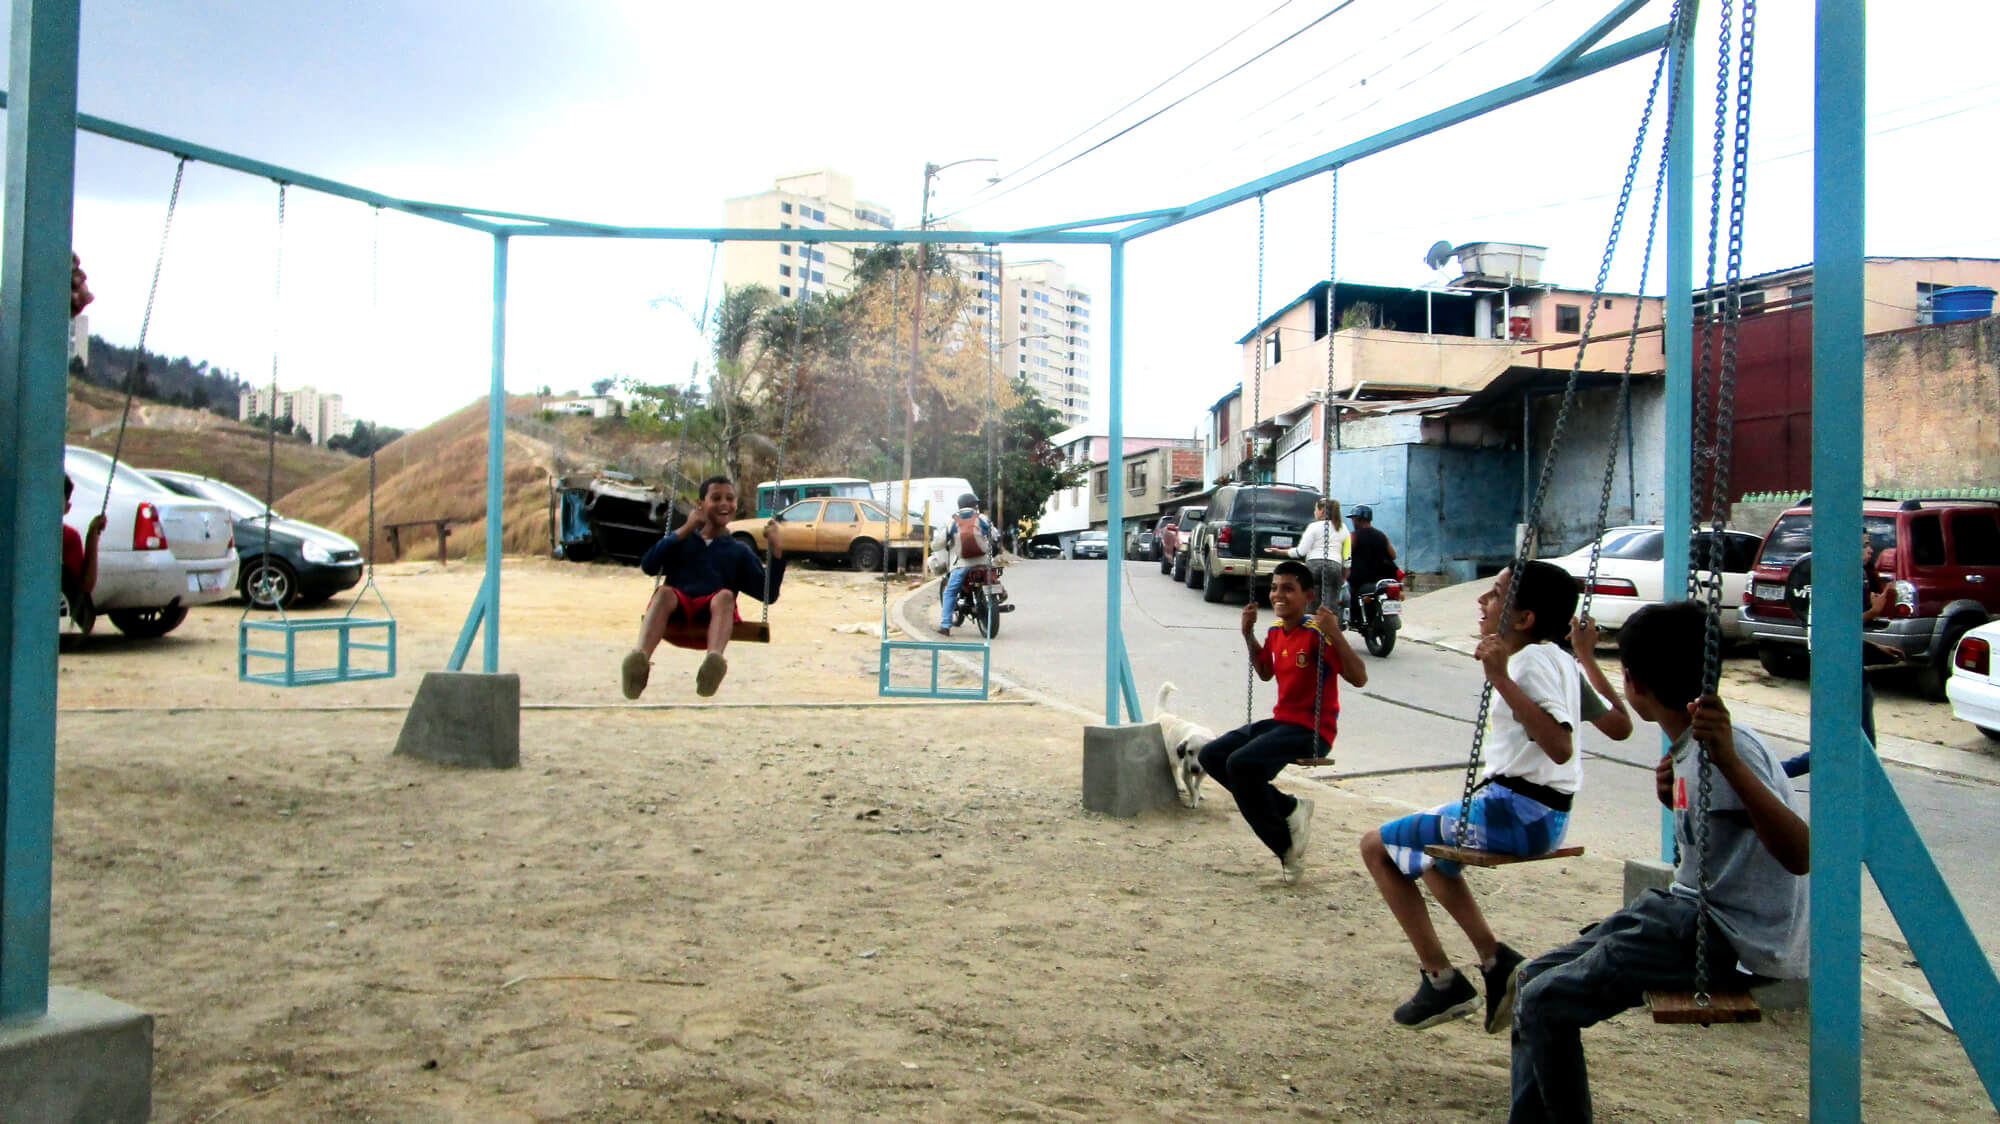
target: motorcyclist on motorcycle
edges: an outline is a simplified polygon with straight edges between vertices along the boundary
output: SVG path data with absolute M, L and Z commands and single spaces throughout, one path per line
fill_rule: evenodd
M 944 553 L 947 559 L 948 573 L 942 587 L 941 618 L 937 631 L 946 637 L 952 634 L 953 610 L 968 574 L 973 568 L 995 565 L 998 548 L 997 536 L 991 524 L 979 511 L 977 497 L 968 492 L 957 496 L 958 509 L 933 533 L 932 549 Z
M 1372 508 L 1364 504 L 1355 506 L 1349 517 L 1354 525 L 1349 544 L 1349 560 L 1347 574 L 1351 604 L 1358 605 L 1363 594 L 1371 591 L 1379 580 L 1400 577 L 1395 549 L 1383 532 L 1375 528 L 1372 522 Z

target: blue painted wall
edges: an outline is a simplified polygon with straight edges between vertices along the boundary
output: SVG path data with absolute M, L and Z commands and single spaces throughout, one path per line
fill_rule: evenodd
M 1437 573 L 1448 560 L 1467 560 L 1494 565 L 1504 564 L 1513 552 L 1515 527 L 1520 518 L 1519 452 L 1496 448 L 1471 448 L 1426 445 L 1409 447 L 1410 530 L 1406 569 Z

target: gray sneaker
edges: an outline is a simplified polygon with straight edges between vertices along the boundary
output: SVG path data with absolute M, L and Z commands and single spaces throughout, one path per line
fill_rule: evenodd
M 1301 797 L 1296 800 L 1294 811 L 1287 818 L 1286 822 L 1291 842 L 1282 858 L 1283 880 L 1289 883 L 1297 882 L 1302 875 L 1304 858 L 1310 835 L 1310 826 L 1315 804 L 1311 800 Z
M 646 654 L 635 647 L 625 655 L 621 667 L 621 686 L 624 697 L 631 701 L 639 698 L 648 682 L 650 663 Z
M 1397 1008 L 1393 1017 L 1397 1024 L 1410 1029 L 1423 1029 L 1469 1015 L 1480 1005 L 1480 995 L 1463 973 L 1455 972 L 1451 983 L 1442 988 L 1435 987 L 1427 973 L 1420 971 L 1420 984 L 1412 998 Z
M 724 656 L 717 652 L 707 652 L 698 670 L 697 679 L 697 694 L 701 697 L 709 697 L 715 694 L 727 671 L 727 663 Z

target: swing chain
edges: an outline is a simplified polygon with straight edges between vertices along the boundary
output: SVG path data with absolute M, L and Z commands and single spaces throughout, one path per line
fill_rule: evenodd
M 1330 168 L 1329 223 L 1329 265 L 1326 307 L 1327 327 L 1327 378 L 1323 408 L 1326 412 L 1320 433 L 1323 457 L 1322 502 L 1332 504 L 1331 479 L 1332 446 L 1330 420 L 1335 409 L 1334 396 L 1335 363 L 1334 342 L 1336 338 L 1334 316 L 1336 301 L 1339 165 Z M 1332 746 L 1329 741 L 1322 749 L 1318 745 L 1325 685 L 1328 669 L 1324 664 L 1326 650 L 1332 638 L 1321 636 L 1315 654 L 1316 679 L 1313 725 L 1316 755 L 1332 758 Z M 1332 542 L 1339 529 L 1329 522 L 1328 532 L 1322 539 L 1321 567 L 1315 575 L 1316 581 L 1324 580 L 1330 569 Z M 1339 590 L 1318 589 L 1318 603 L 1323 606 L 1332 602 L 1337 605 Z
M 1254 607 L 1256 600 L 1256 511 L 1259 494 L 1254 486 L 1256 482 L 1257 440 L 1253 435 L 1261 426 L 1261 380 L 1264 358 L 1263 320 L 1266 241 L 1266 197 L 1261 193 L 1257 197 L 1258 211 L 1257 270 L 1255 325 L 1253 329 L 1255 357 L 1252 410 L 1249 423 L 1244 429 L 1246 450 L 1245 473 L 1251 496 L 1248 542 L 1249 573 L 1246 579 L 1246 599 Z M 1246 722 L 1254 721 L 1254 690 L 1256 659 L 1253 655 L 1246 669 Z M 1213 583 L 1220 575 L 1208 574 L 1206 580 Z
M 1626 169 L 1589 309 L 1576 345 L 1576 357 L 1570 369 L 1533 496 L 1524 522 L 1527 529 L 1515 551 L 1500 617 L 1503 624 L 1512 617 L 1524 567 L 1529 556 L 1576 394 L 1596 315 L 1602 303 L 1646 141 L 1668 49 L 1663 44 L 1642 115 L 1642 119 Z M 1462 848 L 1468 845 L 1473 794 L 1477 788 L 1494 693 L 1490 678 L 1483 683 L 1457 820 L 1454 826 L 1454 845 Z M 1608 467 L 1602 504 L 1607 505 L 1612 467 Z M 1601 505 L 1598 539 L 1601 543 L 1604 509 Z M 1594 544 L 1592 554 L 1593 580 L 1598 548 Z
M 279 366 L 282 341 L 282 274 L 288 185 L 280 180 L 277 204 L 277 228 L 274 264 L 273 336 L 271 372 L 271 411 L 267 418 L 267 474 L 261 550 L 269 555 L 275 486 L 275 445 L 277 398 L 279 382 Z M 274 599 L 274 607 L 278 609 L 281 619 L 285 616 L 282 599 Z M 246 615 L 255 599 L 246 597 Z
M 119 465 L 132 402 L 140 376 L 145 366 L 146 344 L 155 306 L 159 283 L 186 167 L 190 158 L 182 155 L 177 163 L 166 216 L 132 364 L 125 380 L 126 393 L 99 515 L 107 515 L 109 501 Z
M 794 395 L 801 375 L 804 319 L 806 315 L 815 241 L 802 241 L 806 265 L 802 274 L 795 314 L 791 376 L 786 389 L 782 413 L 775 479 L 781 489 L 785 479 L 784 470 Z M 775 556 L 773 543 L 766 541 L 765 548 L 764 596 L 761 605 L 762 621 L 768 625 L 772 583 L 772 566 Z

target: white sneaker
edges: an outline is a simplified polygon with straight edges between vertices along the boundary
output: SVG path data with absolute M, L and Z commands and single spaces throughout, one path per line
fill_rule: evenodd
M 1290 845 L 1282 858 L 1283 880 L 1288 883 L 1296 883 L 1302 875 L 1304 855 L 1309 841 L 1311 820 L 1314 810 L 1313 802 L 1300 796 L 1297 800 L 1294 811 L 1288 816 L 1286 822 L 1290 837 Z

